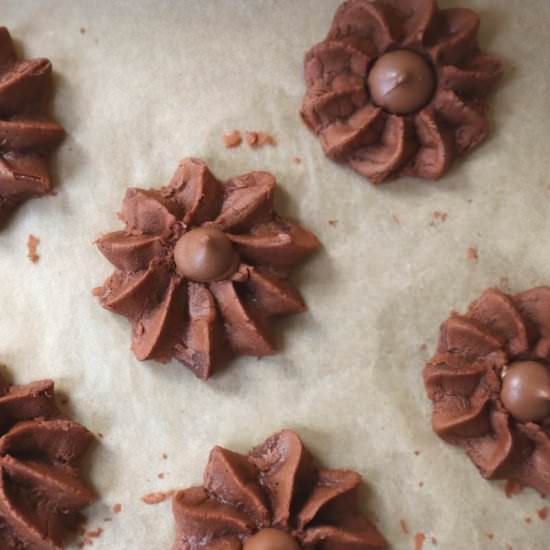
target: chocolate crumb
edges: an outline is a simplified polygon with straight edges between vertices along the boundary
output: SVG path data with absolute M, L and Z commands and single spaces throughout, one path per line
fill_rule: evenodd
M 546 520 L 548 516 L 548 513 L 549 511 L 547 507 L 543 507 L 537 511 L 538 517 L 542 520 Z
M 294 164 L 301 164 L 302 161 L 300 157 L 294 157 L 292 160 Z
M 443 211 L 434 211 L 432 215 L 432 217 L 433 223 L 430 225 L 434 225 L 438 223 L 444 223 L 448 218 L 448 213 Z
M 422 533 L 420 532 L 415 534 L 415 550 L 421 550 L 423 549 L 423 545 L 426 539 L 426 536 Z
M 160 479 L 164 479 L 165 475 L 165 474 L 161 472 L 162 473 L 159 473 L 157 477 Z
M 165 460 L 168 458 L 168 455 L 165 453 L 163 453 L 161 457 L 164 461 Z
M 275 146 L 277 143 L 275 138 L 270 134 L 266 132 L 250 131 L 246 131 L 244 137 L 246 143 L 252 148 L 258 148 L 267 145 Z
M 91 530 L 86 532 L 86 536 L 92 538 L 96 538 L 100 537 L 103 531 L 104 530 L 100 527 L 99 527 L 94 530 Z
M 333 227 L 335 227 L 337 225 L 338 221 L 339 220 L 331 219 L 329 221 L 328 219 L 328 224 L 332 226 Z
M 120 513 L 122 510 L 122 505 L 119 503 L 115 503 L 112 507 L 112 512 L 116 514 Z
M 40 257 L 37 253 L 37 248 L 40 241 L 36 236 L 30 234 L 28 238 L 27 245 L 28 252 L 27 257 L 34 263 L 39 261 Z
M 525 519 L 525 523 L 527 524 L 531 524 L 532 523 L 532 519 L 530 517 L 526 517 Z
M 494 534 L 492 533 L 486 533 L 486 535 L 489 540 L 493 540 L 494 538 Z
M 409 529 L 407 524 L 405 520 L 404 519 L 400 519 L 400 527 L 401 529 L 404 534 L 408 534 L 409 533 Z
M 103 439 L 104 437 L 103 433 L 99 432 L 97 434 L 98 438 Z
M 418 485 L 421 489 L 424 485 L 424 482 L 420 481 Z
M 87 33 L 86 32 L 86 28 L 85 27 L 81 27 L 80 29 L 80 33 L 83 34 Z
M 519 483 L 515 481 L 511 480 L 508 480 L 505 487 L 505 493 L 507 498 L 510 498 L 521 493 L 523 489 L 523 486 Z
M 148 494 L 142 497 L 142 501 L 146 504 L 151 505 L 156 505 L 161 503 L 170 498 L 174 495 L 175 491 L 171 491 L 163 492 L 156 492 Z
M 415 450 L 414 452 L 415 456 L 419 456 L 421 453 L 421 451 L 419 450 Z
M 242 137 L 239 130 L 233 130 L 233 131 L 225 134 L 223 138 L 225 147 L 228 148 L 235 148 L 241 145 L 242 141 Z
M 431 541 L 432 545 L 437 546 L 438 542 L 435 536 L 431 536 Z
M 467 251 L 467 257 L 469 261 L 473 263 L 477 263 L 479 258 L 478 249 L 474 247 L 470 247 Z

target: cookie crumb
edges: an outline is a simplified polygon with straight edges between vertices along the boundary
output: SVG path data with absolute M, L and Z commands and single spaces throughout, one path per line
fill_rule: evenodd
M 437 546 L 438 542 L 436 537 L 435 536 L 431 536 L 431 541 L 432 545 Z
M 532 523 L 532 519 L 530 517 L 526 517 L 525 519 L 525 523 L 527 524 L 531 524 Z
M 81 27 L 80 29 L 80 33 L 83 34 L 87 33 L 86 32 L 86 28 L 85 27 Z
M 259 148 L 268 145 L 274 146 L 278 144 L 274 136 L 266 132 L 256 131 L 246 131 L 244 137 L 246 143 L 252 148 Z
M 486 533 L 486 537 L 490 540 L 493 540 L 494 538 L 494 534 L 492 533 Z
M 86 536 L 92 538 L 99 538 L 101 535 L 103 531 L 104 530 L 100 527 L 99 527 L 94 530 L 91 530 L 86 532 Z
M 400 219 L 397 215 L 393 214 L 392 213 L 392 217 L 393 221 L 397 224 L 400 224 L 401 223 Z
M 519 483 L 517 482 L 512 480 L 508 480 L 505 486 L 505 493 L 507 498 L 510 498 L 521 493 L 523 489 L 523 486 Z
M 415 540 L 415 550 L 421 550 L 423 549 L 423 545 L 426 539 L 426 537 L 423 533 L 419 532 L 420 533 L 416 533 L 414 540 Z
M 227 133 L 223 136 L 224 146 L 227 148 L 235 148 L 241 145 L 242 141 L 242 137 L 239 130 L 234 130 L 231 132 Z
M 300 157 L 293 157 L 293 159 L 292 160 L 294 164 L 301 164 L 302 160 Z
M 161 473 L 159 473 L 157 477 L 159 478 L 157 479 L 164 479 L 165 475 L 162 471 Z
M 30 234 L 28 238 L 27 245 L 28 252 L 27 256 L 33 263 L 37 263 L 41 257 L 37 253 L 37 249 L 39 242 L 40 244 L 40 239 L 35 236 Z
M 408 534 L 409 533 L 409 529 L 407 524 L 405 520 L 403 519 L 404 518 L 400 519 L 400 526 L 401 530 L 404 534 Z
M 419 450 L 415 450 L 414 452 L 415 456 L 419 456 L 421 453 L 421 451 Z
M 328 224 L 333 227 L 337 226 L 338 220 L 334 219 L 330 219 L 329 221 L 328 219 Z
M 424 485 L 424 482 L 420 481 L 418 485 L 421 489 Z
M 115 503 L 112 507 L 112 512 L 116 514 L 120 513 L 122 510 L 122 505 L 119 503 Z
M 99 432 L 97 434 L 98 438 L 103 439 L 104 437 L 103 433 Z
M 445 223 L 448 218 L 448 213 L 444 211 L 434 211 L 432 215 L 433 225 L 434 225 L 438 223 Z
M 142 501 L 146 504 L 151 505 L 155 505 L 159 504 L 172 497 L 176 492 L 172 490 L 173 491 L 162 492 L 158 492 L 150 493 L 142 497 Z
M 162 459 L 165 460 L 169 457 L 168 456 L 166 453 L 163 453 L 161 456 Z
M 538 517 L 543 521 L 547 519 L 548 515 L 548 511 L 549 511 L 547 507 L 543 507 L 537 511 Z
M 479 259 L 478 249 L 475 247 L 469 247 L 467 251 L 467 257 L 469 261 L 473 263 L 477 263 Z

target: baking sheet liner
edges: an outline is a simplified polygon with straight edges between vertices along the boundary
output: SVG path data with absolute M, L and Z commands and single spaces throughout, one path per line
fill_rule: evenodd
M 431 548 L 433 535 L 441 549 L 463 550 L 501 548 L 542 550 L 548 547 L 548 525 L 536 514 L 546 503 L 531 490 L 508 500 L 500 483 L 484 482 L 464 454 L 438 440 L 429 427 L 431 409 L 421 381 L 421 370 L 435 343 L 439 325 L 451 308 L 462 310 L 490 284 L 517 291 L 550 282 L 549 235 L 550 1 L 490 0 L 441 1 L 443 7 L 465 4 L 482 12 L 481 41 L 484 49 L 505 59 L 507 76 L 493 98 L 491 116 L 494 131 L 490 141 L 436 184 L 406 179 L 376 188 L 348 169 L 325 160 L 318 142 L 299 121 L 298 112 L 303 92 L 302 61 L 304 51 L 325 36 L 338 0 L 102 0 L 3 0 L 2 19 L 26 56 L 49 56 L 56 72 L 55 115 L 69 133 L 56 158 L 57 196 L 28 202 L 0 237 L 0 357 L 17 383 L 51 376 L 70 397 L 70 414 L 104 439 L 92 454 L 90 477 L 103 499 L 88 511 L 90 529 L 103 527 L 94 549 L 169 548 L 174 534 L 169 502 L 147 507 L 140 498 L 147 493 L 185 487 L 200 482 L 209 451 L 216 443 L 243 452 L 283 426 L 295 428 L 326 466 L 355 468 L 368 480 L 364 504 L 394 549 L 414 549 L 414 533 L 426 534 L 425 548 Z M 279 182 L 278 207 L 287 216 L 294 217 L 317 234 L 325 247 L 294 276 L 309 305 L 309 312 L 279 323 L 281 353 L 271 359 L 242 358 L 206 385 L 178 364 L 139 363 L 131 353 L 129 323 L 101 308 L 90 293 L 112 270 L 92 244 L 99 233 L 120 228 L 115 215 L 128 185 L 149 187 L 166 183 L 183 156 L 201 156 L 221 179 L 256 169 L 272 170 Z M 277 137 L 277 147 L 224 149 L 221 136 L 234 128 L 269 131 Z M 40 262 L 33 266 L 26 256 L 26 239 L 31 232 L 40 238 Z M 447 221 L 433 221 L 434 211 L 448 212 Z M 467 259 L 470 246 L 478 250 L 477 264 Z M 119 515 L 110 510 L 115 502 L 123 505 Z

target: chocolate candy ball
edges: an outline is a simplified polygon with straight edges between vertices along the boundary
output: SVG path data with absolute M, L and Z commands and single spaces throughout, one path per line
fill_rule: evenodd
M 174 249 L 174 260 L 178 269 L 183 276 L 190 280 L 197 282 L 212 282 L 230 277 L 237 269 L 239 262 L 239 258 L 232 243 L 222 231 L 212 227 L 194 229 L 186 233 L 178 240 Z
M 541 421 L 550 416 L 550 369 L 541 363 L 533 361 L 519 361 L 511 364 L 505 372 L 501 393 L 501 399 L 508 412 L 516 419 L 523 422 L 536 422 Z
M 416 112 L 423 108 L 430 100 L 434 92 L 436 81 L 433 69 L 421 55 L 409 50 L 397 50 L 382 55 L 374 64 L 368 76 L 368 86 L 372 99 L 375 104 L 389 112 L 395 114 L 404 115 Z
M 261 530 L 257 533 L 245 541 L 243 548 L 243 550 L 300 550 L 300 547 L 297 542 L 292 536 L 281 530 L 271 528 L 267 528 Z

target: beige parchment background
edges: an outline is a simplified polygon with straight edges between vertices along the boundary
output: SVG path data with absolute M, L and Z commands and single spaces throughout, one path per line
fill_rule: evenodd
M 419 374 L 433 348 L 440 323 L 452 308 L 463 309 L 487 287 L 507 276 L 512 291 L 550 283 L 550 129 L 550 0 L 462 0 L 482 13 L 481 41 L 485 49 L 506 59 L 507 75 L 492 104 L 493 138 L 437 184 L 405 179 L 376 189 L 350 170 L 326 161 L 315 138 L 302 125 L 297 114 L 303 92 L 302 61 L 304 50 L 323 38 L 339 0 L 1 0 L 1 24 L 7 25 L 26 56 L 49 56 L 56 72 L 55 115 L 70 135 L 56 157 L 57 196 L 27 203 L 0 237 L 0 358 L 18 384 L 51 376 L 70 397 L 72 417 L 105 437 L 92 456 L 90 477 L 103 499 L 89 510 L 90 528 L 105 528 L 94 549 L 168 549 L 174 537 L 170 503 L 147 507 L 140 499 L 145 494 L 199 483 L 209 450 L 217 443 L 243 452 L 283 426 L 295 428 L 326 466 L 355 468 L 368 480 L 364 503 L 395 550 L 412 549 L 414 532 L 435 536 L 442 550 L 502 549 L 547 550 L 549 527 L 535 513 L 546 503 L 531 490 L 507 500 L 501 483 L 484 482 L 464 454 L 438 441 L 430 427 L 430 409 Z M 221 179 L 256 169 L 269 169 L 279 178 L 279 209 L 315 231 L 325 247 L 295 275 L 310 312 L 281 322 L 281 354 L 261 361 L 242 358 L 206 385 L 175 362 L 165 366 L 137 362 L 131 353 L 128 322 L 100 308 L 90 293 L 112 270 L 92 244 L 99 233 L 120 228 L 115 216 L 127 185 L 154 186 L 166 183 L 184 156 L 202 156 Z M 280 140 L 277 148 L 224 150 L 222 134 L 235 128 L 271 131 Z M 39 235 L 41 261 L 35 266 L 25 257 L 28 233 Z M 434 210 L 448 211 L 448 221 L 434 226 L 430 224 Z M 467 248 L 479 249 L 479 263 L 467 261 Z M 122 503 L 123 511 L 115 517 L 109 510 L 114 503 Z M 401 532 L 399 518 L 405 519 L 412 533 Z M 458 0 L 441 1 L 442 6 L 460 5 Z

